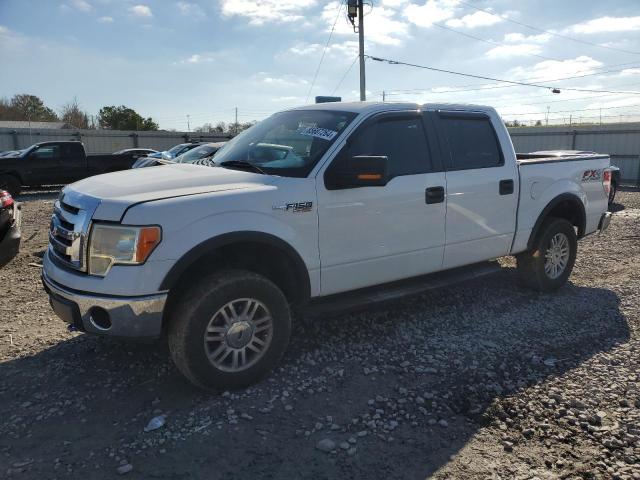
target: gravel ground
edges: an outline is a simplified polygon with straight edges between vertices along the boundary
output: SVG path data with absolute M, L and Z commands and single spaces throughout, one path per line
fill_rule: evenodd
M 516 287 L 512 259 L 500 260 L 504 268 L 498 274 L 358 312 L 322 319 L 312 323 L 297 322 L 289 351 L 279 370 L 252 389 L 208 395 L 190 386 L 171 364 L 166 346 L 131 344 L 69 332 L 52 312 L 39 280 L 41 256 L 45 250 L 48 220 L 57 192 L 33 192 L 20 198 L 24 203 L 23 243 L 20 255 L 0 273 L 0 478 L 172 478 L 480 478 L 640 478 L 640 290 L 640 191 L 620 191 L 618 211 L 607 233 L 582 240 L 571 282 L 555 294 L 538 294 Z M 155 430 L 144 429 L 157 416 L 166 423 Z

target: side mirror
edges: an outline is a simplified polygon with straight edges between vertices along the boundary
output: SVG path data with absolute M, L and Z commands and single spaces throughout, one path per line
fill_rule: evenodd
M 384 156 L 354 156 L 348 158 L 346 162 L 339 161 L 335 166 L 330 167 L 325 176 L 325 185 L 328 190 L 333 190 L 377 186 L 384 186 L 389 182 L 388 173 L 388 157 Z

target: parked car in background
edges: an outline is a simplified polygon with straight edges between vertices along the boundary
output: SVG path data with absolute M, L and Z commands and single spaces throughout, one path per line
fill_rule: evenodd
M 125 149 L 114 152 L 113 155 L 117 155 L 128 156 L 135 160 L 149 156 L 154 154 L 159 153 L 158 151 L 153 149 L 139 148 L 128 148 L 130 149 Z
M 610 210 L 614 203 L 617 190 L 620 184 L 621 178 L 620 168 L 614 165 L 610 165 L 611 177 L 611 183 L 608 198 L 608 205 Z M 534 154 L 538 154 L 552 156 L 570 156 L 592 154 L 596 153 L 592 151 L 568 150 L 555 150 L 553 151 L 541 151 L 531 152 Z
M 211 166 L 213 157 L 222 147 L 227 142 L 215 142 L 211 143 L 206 143 L 184 153 L 175 159 L 175 163 L 188 163 Z
M 8 191 L 0 191 L 0 268 L 7 264 L 10 260 L 16 256 L 19 250 L 21 235 L 20 226 L 21 228 L 21 213 L 20 204 L 16 203 Z
M 76 141 L 56 141 L 38 143 L 13 155 L 0 157 L 0 190 L 6 190 L 14 196 L 19 194 L 23 186 L 57 185 L 70 183 L 93 175 L 121 170 L 130 168 L 134 161 L 131 155 L 126 154 L 95 154 L 87 155 L 83 143 Z
M 154 166 L 161 164 L 158 160 L 172 160 L 190 150 L 204 144 L 206 142 L 190 142 L 176 145 L 167 151 L 157 152 L 148 156 L 139 158 L 132 166 L 131 168 L 140 168 Z
M 478 263 L 508 255 L 515 255 L 521 284 L 540 291 L 555 291 L 567 282 L 576 258 L 580 238 L 608 227 L 607 197 L 610 184 L 609 156 L 595 154 L 556 156 L 515 153 L 507 129 L 494 108 L 472 105 L 347 102 L 307 106 L 274 114 L 233 139 L 212 158 L 216 168 L 177 163 L 143 173 L 134 170 L 86 179 L 64 189 L 54 208 L 49 246 L 43 260 L 43 281 L 57 315 L 80 330 L 94 334 L 136 338 L 167 336 L 174 363 L 190 382 L 205 388 L 236 388 L 253 383 L 277 365 L 286 350 L 292 327 L 292 313 L 314 306 L 395 298 L 424 288 L 426 276 L 440 283 L 466 266 L 467 276 L 477 271 Z

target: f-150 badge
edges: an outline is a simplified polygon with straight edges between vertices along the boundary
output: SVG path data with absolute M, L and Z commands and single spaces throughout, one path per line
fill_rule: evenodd
M 307 202 L 301 202 L 289 203 L 281 205 L 274 205 L 273 208 L 275 210 L 290 211 L 294 213 L 299 213 L 308 212 L 312 210 L 313 202 L 309 201 Z

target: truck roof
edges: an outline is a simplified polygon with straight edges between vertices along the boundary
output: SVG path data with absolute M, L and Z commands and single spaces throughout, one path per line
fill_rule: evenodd
M 370 113 L 378 111 L 417 109 L 424 110 L 428 109 L 433 110 L 441 109 L 450 110 L 477 111 L 491 113 L 495 111 L 493 107 L 487 106 L 468 104 L 438 103 L 429 103 L 423 104 L 408 102 L 329 102 L 302 106 L 289 109 L 290 110 L 323 110 L 346 111 L 357 113 Z

